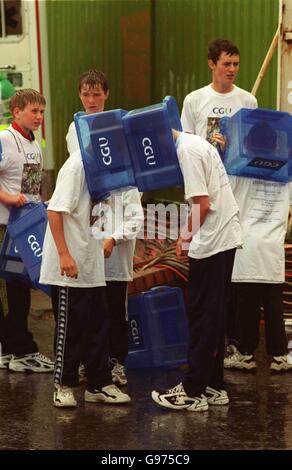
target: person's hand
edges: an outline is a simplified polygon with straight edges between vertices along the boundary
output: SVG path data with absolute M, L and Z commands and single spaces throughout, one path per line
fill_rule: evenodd
M 62 277 L 64 275 L 68 277 L 77 279 L 78 277 L 78 269 L 75 261 L 69 253 L 65 254 L 60 256 L 60 269 Z
M 115 240 L 113 238 L 109 238 L 109 239 L 104 240 L 103 245 L 104 252 L 104 256 L 105 258 L 109 258 L 111 256 L 113 249 L 115 245 Z
M 224 152 L 226 145 L 225 137 L 220 133 L 214 133 L 212 136 L 213 141 L 217 144 L 218 144 L 222 153 Z
M 11 206 L 20 207 L 24 205 L 27 201 L 26 197 L 21 193 L 19 193 L 15 195 L 6 194 L 5 196 L 5 200 L 3 201 L 6 205 Z

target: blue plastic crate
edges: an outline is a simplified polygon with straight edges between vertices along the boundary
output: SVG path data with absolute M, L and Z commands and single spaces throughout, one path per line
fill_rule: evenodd
M 23 262 L 20 256 L 17 248 L 10 236 L 7 230 L 1 245 L 0 258 L 0 277 L 3 278 L 9 282 L 18 281 L 22 282 L 27 285 L 32 285 L 31 281 L 28 274 Z
M 136 296 L 129 298 L 128 306 L 129 350 L 127 361 L 127 368 L 166 367 L 176 367 L 187 362 L 187 344 L 188 330 L 183 295 L 181 289 L 176 287 L 163 286 L 161 287 L 153 288 Z
M 169 187 L 178 186 L 183 186 L 183 179 L 171 130 L 173 128 L 178 130 L 182 130 L 180 118 L 176 102 L 173 97 L 169 96 L 164 98 L 162 103 L 131 111 L 123 116 L 124 127 L 132 160 L 135 177 L 139 191 L 147 191 Z
M 253 110 L 243 108 L 230 118 L 222 118 L 220 122 L 220 129 L 226 138 L 227 146 L 223 158 L 224 163 L 227 173 L 232 175 L 269 180 L 287 183 L 292 180 L 292 116 L 288 113 L 258 108 Z
M 92 114 L 78 113 L 74 116 L 78 139 L 83 161 L 86 179 L 89 192 L 92 198 L 97 202 L 105 199 L 114 191 L 125 189 L 136 186 L 135 178 L 133 172 L 131 161 L 126 139 L 124 133 L 122 117 L 127 113 L 124 109 L 115 110 Z
M 50 295 L 50 286 L 39 284 L 40 269 L 41 265 L 43 244 L 47 223 L 47 211 L 43 203 L 28 203 L 23 206 L 18 208 L 14 207 L 11 210 L 7 230 L 10 236 L 17 247 L 20 257 L 22 260 L 30 278 L 33 286 L 41 289 Z
M 51 294 L 51 288 L 47 285 L 43 285 L 38 282 L 33 283 L 30 278 L 23 262 L 20 256 L 19 251 L 16 246 L 9 234 L 7 230 L 6 232 L 1 246 L 0 257 L 0 277 L 4 279 L 9 282 L 21 282 L 29 287 L 39 289 L 43 291 L 50 296 Z

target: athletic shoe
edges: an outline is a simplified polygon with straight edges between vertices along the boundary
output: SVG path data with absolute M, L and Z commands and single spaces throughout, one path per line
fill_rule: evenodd
M 224 368 L 231 368 L 251 370 L 256 368 L 256 364 L 255 359 L 253 355 L 242 354 L 238 351 L 224 358 Z
M 124 365 L 120 364 L 117 359 L 111 357 L 110 361 L 110 365 L 113 366 L 111 371 L 113 384 L 114 383 L 120 386 L 123 386 L 127 384 L 127 378 L 125 373 L 125 369 Z
M 208 404 L 211 405 L 225 405 L 229 404 L 229 399 L 226 391 L 221 389 L 219 390 L 207 386 L 206 388 L 205 395 L 207 399 Z
M 53 400 L 54 402 L 54 406 L 59 407 L 76 407 L 77 403 L 74 397 L 73 391 L 70 387 L 64 386 L 59 385 L 55 384 L 56 389 L 54 392 Z
M 79 381 L 80 384 L 85 383 L 87 380 L 85 372 L 85 367 L 83 363 L 80 363 L 78 371 Z
M 53 372 L 54 368 L 54 362 L 50 359 L 38 352 L 36 353 L 26 354 L 22 356 L 13 356 L 9 363 L 9 370 L 16 372 L 21 372 L 30 371 L 40 373 Z
M 272 357 L 272 361 L 270 367 L 271 370 L 276 371 L 282 371 L 291 370 L 292 368 L 292 358 L 289 354 L 287 355 L 288 354 L 281 356 L 274 356 Z
M 100 388 L 100 390 L 96 389 L 92 390 L 86 390 L 84 396 L 85 402 L 98 403 L 105 403 L 116 404 L 127 403 L 131 401 L 131 399 L 129 395 L 121 391 L 116 385 L 112 384 Z
M 2 354 L 4 355 L 0 356 L 0 369 L 7 369 L 10 361 L 12 357 L 12 354 Z
M 235 354 L 235 353 L 239 351 L 238 350 L 236 346 L 232 344 L 229 344 L 226 348 L 226 356 L 229 356 Z
M 185 409 L 189 411 L 203 411 L 208 410 L 208 403 L 206 397 L 202 394 L 199 396 L 191 397 L 187 396 L 182 383 L 181 383 L 171 389 L 165 390 L 152 391 L 151 395 L 154 402 L 163 407 L 172 409 L 177 410 L 181 410 Z

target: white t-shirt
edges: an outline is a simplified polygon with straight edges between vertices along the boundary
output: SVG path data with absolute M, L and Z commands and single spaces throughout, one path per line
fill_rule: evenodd
M 240 210 L 240 217 L 243 233 L 244 244 L 242 250 L 238 250 L 236 254 L 232 277 L 232 282 L 283 283 L 285 278 L 285 263 L 284 242 L 286 233 L 289 210 L 289 205 L 292 201 L 292 183 L 288 184 L 270 181 L 233 176 L 229 176 L 230 182 L 238 205 Z
M 99 204 L 97 211 L 106 214 L 110 209 L 110 218 L 104 217 L 101 223 L 103 224 L 103 230 L 107 233 L 106 238 L 114 238 L 116 242 L 110 257 L 105 259 L 105 277 L 107 281 L 131 281 L 133 278 L 133 260 L 136 238 L 143 223 L 144 217 L 140 194 L 136 188 L 126 191 L 120 192 L 110 197 L 109 200 Z M 79 144 L 75 125 L 74 121 L 70 124 L 66 138 L 68 151 L 70 154 L 79 149 Z
M 0 133 L 1 148 L 0 169 L 0 190 L 4 191 L 15 196 L 19 192 L 23 193 L 28 201 L 40 201 L 40 188 L 41 184 L 43 163 L 41 151 L 39 145 L 35 140 L 31 141 L 27 139 L 23 136 L 11 126 Z M 0 202 L 0 224 L 7 225 L 9 217 L 10 208 Z
M 224 166 L 216 149 L 205 140 L 198 136 L 182 133 L 177 141 L 177 154 L 184 179 L 185 191 L 185 199 L 189 201 L 192 197 L 205 195 L 209 197 L 210 208 L 206 218 L 199 231 L 193 237 L 189 249 L 189 256 L 192 258 L 205 258 L 220 252 L 241 246 L 242 242 L 241 234 L 241 230 L 238 217 L 238 207 L 234 198 Z
M 196 134 L 207 139 L 210 143 L 214 144 L 212 137 L 213 133 L 219 132 L 219 125 L 221 117 L 230 117 L 242 108 L 248 108 L 253 109 L 257 107 L 257 101 L 255 97 L 248 92 L 234 85 L 233 91 L 226 93 L 219 93 L 214 90 L 210 83 L 209 85 L 189 93 L 184 100 L 181 118 L 182 126 L 185 132 Z
M 93 236 L 93 228 L 95 221 L 92 212 L 94 205 L 92 202 L 87 188 L 81 155 L 80 151 L 75 151 L 67 160 L 59 172 L 55 190 L 49 203 L 48 210 L 50 210 L 63 213 L 63 221 L 65 238 L 71 255 L 77 264 L 79 272 L 77 279 L 69 278 L 60 274 L 59 256 L 57 250 L 50 228 L 48 223 L 44 241 L 42 262 L 40 277 L 40 283 L 52 285 L 78 287 L 92 287 L 105 285 L 104 268 L 103 245 L 102 240 Z
M 105 259 L 105 276 L 107 281 L 131 281 L 133 278 L 133 259 L 136 240 L 137 236 L 140 231 L 144 219 L 144 215 L 139 192 L 137 189 L 132 189 L 109 197 L 111 198 L 103 204 L 109 204 L 112 210 L 112 232 L 109 236 L 115 239 L 116 243 L 110 257 Z
M 78 139 L 77 134 L 75 123 L 73 120 L 68 129 L 68 131 L 66 137 L 67 147 L 69 154 L 71 154 L 77 150 L 79 150 L 79 143 Z

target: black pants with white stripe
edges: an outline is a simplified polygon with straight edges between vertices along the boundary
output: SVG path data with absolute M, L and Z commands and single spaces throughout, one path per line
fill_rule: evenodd
M 225 320 L 227 307 L 230 294 L 231 278 L 235 253 L 235 249 L 231 249 L 203 259 L 195 259 L 189 258 L 190 265 L 189 300 L 189 328 L 188 361 L 189 369 L 183 381 L 184 388 L 188 396 L 197 396 L 204 392 L 207 385 L 218 390 L 224 388 L 223 373 L 224 352 L 225 344 Z
M 105 296 L 105 287 L 80 288 L 52 286 L 52 301 L 56 323 L 55 340 L 55 361 L 54 382 L 60 384 L 73 387 L 78 385 L 78 370 L 80 362 L 84 363 L 89 390 L 96 389 L 100 389 L 104 386 L 112 383 L 111 375 L 108 365 L 109 350 L 108 337 L 108 311 Z

